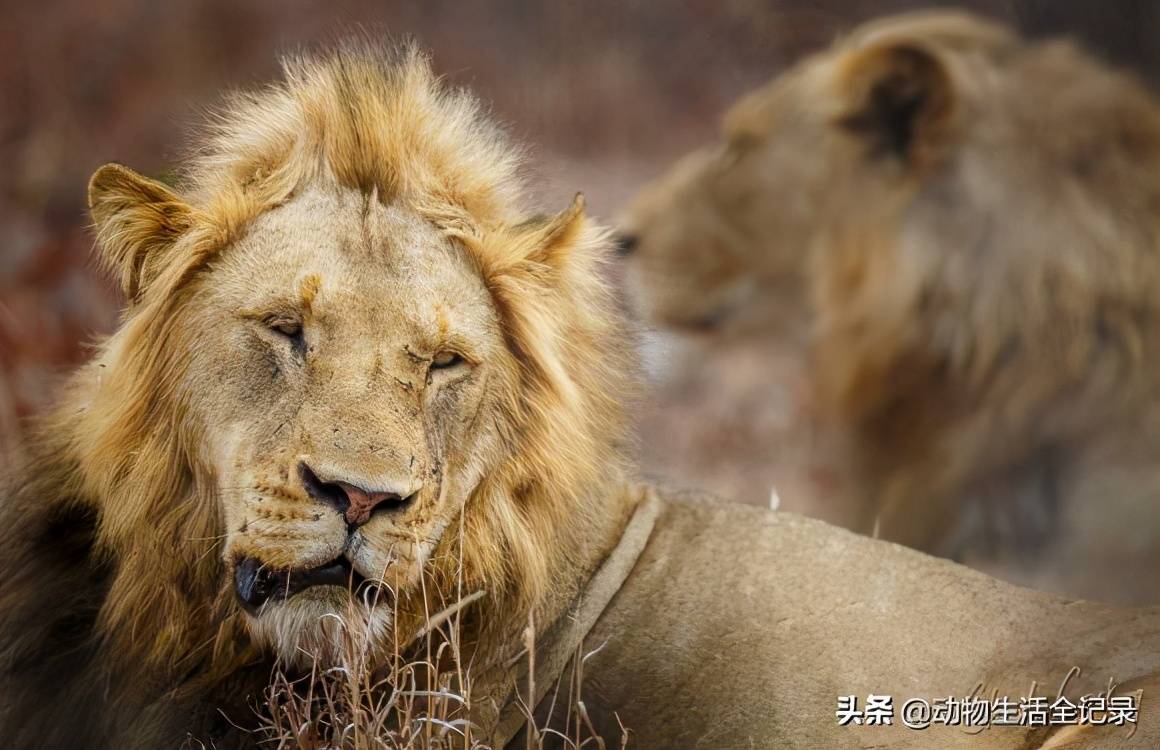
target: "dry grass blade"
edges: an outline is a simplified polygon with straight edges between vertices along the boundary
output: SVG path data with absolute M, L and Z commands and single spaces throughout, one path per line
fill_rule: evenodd
M 276 667 L 258 713 L 260 725 L 253 733 L 263 746 L 283 750 L 480 750 L 490 747 L 478 737 L 480 729 L 471 723 L 471 660 L 460 651 L 461 616 L 465 608 L 484 597 L 482 589 L 463 596 L 461 584 L 455 601 L 427 617 L 415 635 L 402 643 L 393 643 L 382 664 L 375 661 L 370 629 L 350 626 L 349 619 L 330 614 L 342 645 L 337 663 L 322 664 L 308 658 L 311 668 L 295 672 Z M 594 742 L 601 750 L 606 747 L 580 698 L 584 662 L 600 651 L 604 645 L 585 653 L 581 644 L 574 656 L 564 733 L 536 726 L 533 710 L 517 691 L 520 709 L 528 719 L 527 748 L 537 750 L 549 746 L 575 750 Z M 528 673 L 527 695 L 535 696 L 536 624 L 531 615 L 523 634 Z M 621 727 L 621 749 L 627 745 L 627 732 Z M 379 601 L 369 601 L 366 606 L 379 606 Z

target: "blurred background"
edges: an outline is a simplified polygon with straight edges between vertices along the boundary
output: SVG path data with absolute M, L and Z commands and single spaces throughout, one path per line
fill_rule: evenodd
M 18 455 L 22 421 L 44 404 L 59 376 L 85 357 L 85 343 L 114 327 L 120 302 L 114 287 L 93 268 L 83 193 L 89 176 L 102 162 L 118 161 L 161 178 L 182 154 L 188 132 L 228 88 L 256 86 L 276 75 L 278 54 L 323 45 L 354 29 L 373 35 L 413 36 L 433 51 L 437 69 L 454 82 L 474 87 L 517 138 L 533 147 L 529 175 L 536 203 L 558 209 L 577 189 L 586 192 L 594 214 L 609 222 L 639 186 L 661 172 L 676 157 L 715 136 L 719 115 L 735 98 L 861 20 L 906 9 L 939 5 L 891 0 L 739 0 L 534 2 L 530 0 L 391 2 L 385 0 L 156 2 L 151 0 L 5 2 L 0 7 L 0 455 Z M 655 385 L 640 412 L 642 462 L 647 472 L 753 503 L 768 502 L 777 464 L 792 460 L 798 366 L 781 350 L 746 350 L 702 367 L 667 367 L 664 348 L 648 362 Z M 957 4 L 1008 22 L 1031 36 L 1066 34 L 1078 38 L 1107 59 L 1134 68 L 1151 83 L 1160 79 L 1160 4 L 1139 0 L 981 0 Z

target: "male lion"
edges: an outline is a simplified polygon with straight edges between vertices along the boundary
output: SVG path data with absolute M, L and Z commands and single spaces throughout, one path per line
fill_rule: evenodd
M 254 745 L 245 729 L 258 705 L 275 659 L 285 672 L 342 664 L 343 638 L 356 633 L 374 667 L 429 628 L 442 601 L 460 605 L 458 683 L 477 731 L 500 748 L 524 725 L 523 704 L 536 705 L 586 641 L 583 714 L 595 730 L 616 737 L 622 720 L 642 747 L 829 747 L 872 742 L 900 747 L 1033 747 L 1049 739 L 1046 728 L 1000 727 L 977 738 L 956 728 L 919 733 L 894 726 L 840 726 L 833 711 L 838 694 L 965 695 L 977 685 L 1017 696 L 1032 683 L 1058 685 L 1073 665 L 1085 668 L 1065 689 L 1074 701 L 1114 678 L 1144 680 L 1160 666 L 1160 615 L 1056 599 L 1007 586 L 953 564 L 792 516 L 657 493 L 628 481 L 620 399 L 630 380 L 621 328 L 598 271 L 607 236 L 584 216 L 580 201 L 552 219 L 527 219 L 520 208 L 515 152 L 467 94 L 440 86 L 421 55 L 353 49 L 288 64 L 284 83 L 233 101 L 174 190 L 120 166 L 104 166 L 91 178 L 90 201 L 102 258 L 120 281 L 129 303 L 121 325 L 73 379 L 57 408 L 40 422 L 30 456 L 0 508 L 0 732 L 9 748 L 156 748 L 196 742 L 218 748 Z M 1133 742 L 1146 747 L 1160 739 L 1160 716 L 1145 707 Z M 1091 732 L 1092 742 L 1124 743 L 1124 726 Z M 310 742 L 311 729 L 295 725 L 297 741 Z
M 1108 581 L 1124 566 L 1157 563 L 1156 470 L 1157 369 L 1147 363 L 1160 355 L 1160 106 L 1143 87 L 1062 42 L 1028 43 L 1002 28 L 961 14 L 940 12 L 902 16 L 870 23 L 741 100 L 725 117 L 726 145 L 700 152 L 642 195 L 623 222 L 635 245 L 631 270 L 652 319 L 673 320 L 685 299 L 697 300 L 693 315 L 735 326 L 777 322 L 754 306 L 794 285 L 809 286 L 814 306 L 810 372 L 814 408 L 846 430 L 864 501 L 848 524 L 915 547 L 981 560 L 991 555 L 1030 555 L 1046 539 L 1035 567 L 1019 562 L 1021 579 L 1085 595 L 1157 600 L 1154 576 Z M 679 274 L 698 287 L 673 300 L 667 279 Z M 699 271 L 702 255 L 727 268 L 712 274 Z M 967 535 L 979 516 L 992 525 L 991 533 Z

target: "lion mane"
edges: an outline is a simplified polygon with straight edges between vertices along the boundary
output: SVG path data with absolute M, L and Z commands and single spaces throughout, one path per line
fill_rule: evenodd
M 1058 511 L 1062 467 L 1079 464 L 1086 446 L 1108 435 L 1139 434 L 1135 418 L 1151 404 L 1156 383 L 1143 363 L 1157 347 L 1155 290 L 1160 274 L 1155 245 L 1160 107 L 1136 80 L 1101 65 L 1066 41 L 1026 42 L 998 26 L 956 14 L 890 19 L 864 28 L 834 57 L 836 90 L 852 106 L 835 117 L 847 140 L 811 259 L 812 291 L 817 314 L 814 370 L 822 407 L 855 430 L 860 464 L 878 493 L 878 525 L 884 536 L 921 548 L 953 552 L 956 511 L 975 500 L 1011 519 L 1021 496 L 1050 514 Z M 1033 545 L 1047 530 L 1024 527 L 1010 542 Z
M 109 198 L 109 186 L 127 182 L 117 167 L 100 170 L 89 190 L 102 261 L 117 278 L 129 303 L 117 331 L 97 344 L 93 360 L 72 376 L 55 407 L 36 423 L 27 463 L 15 473 L 0 508 L 0 674 L 0 725 L 15 728 L 14 747 L 72 745 L 78 726 L 92 742 L 124 730 L 147 745 L 160 698 L 202 691 L 262 659 L 248 639 L 217 546 L 223 524 L 208 471 L 202 428 L 191 420 L 173 387 L 187 371 L 182 354 L 189 332 L 176 322 L 189 299 L 190 282 L 259 215 L 284 202 L 310 181 L 325 178 L 383 200 L 404 199 L 467 252 L 492 295 L 508 346 L 520 364 L 519 383 L 504 395 L 501 433 L 510 457 L 482 481 L 467 502 L 461 526 L 445 534 L 426 571 L 438 589 L 462 576 L 468 585 L 486 589 L 488 612 L 524 613 L 561 594 L 563 562 L 591 543 L 588 532 L 620 524 L 628 511 L 615 488 L 625 474 L 625 421 L 620 403 L 631 381 L 616 315 L 599 268 L 607 244 L 605 232 L 584 218 L 582 199 L 554 219 L 528 218 L 521 203 L 521 154 L 469 93 L 449 87 L 434 75 L 425 56 L 411 47 L 389 50 L 358 42 L 326 55 L 287 60 L 282 81 L 255 93 L 236 94 L 214 118 L 171 195 L 158 183 L 147 209 Z

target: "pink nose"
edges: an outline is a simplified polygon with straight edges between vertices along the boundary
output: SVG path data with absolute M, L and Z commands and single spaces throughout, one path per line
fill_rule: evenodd
M 406 496 L 398 492 L 378 490 L 369 490 L 344 481 L 327 481 L 321 478 L 304 462 L 299 464 L 299 474 L 305 490 L 315 500 L 329 505 L 342 514 L 348 526 L 352 529 L 367 523 L 375 512 L 379 510 L 390 511 L 403 509 L 411 503 L 418 492 L 413 492 Z
M 366 523 L 377 508 L 390 502 L 399 507 L 405 500 L 396 493 L 375 491 L 368 491 L 345 482 L 333 482 L 345 493 L 348 504 L 343 514 L 348 524 L 354 527 L 360 526 Z

